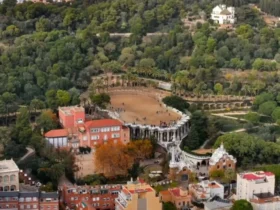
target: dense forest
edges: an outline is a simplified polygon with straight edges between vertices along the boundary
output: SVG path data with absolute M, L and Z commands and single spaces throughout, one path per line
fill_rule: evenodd
M 280 59 L 278 41 L 280 37 L 280 28 L 273 29 L 266 27 L 258 11 L 247 6 L 242 6 L 237 9 L 238 22 L 235 31 L 217 30 L 217 26 L 210 21 L 197 22 L 195 31 L 183 26 L 181 19 L 192 16 L 199 17 L 203 10 L 208 17 L 214 5 L 218 3 L 205 1 L 196 3 L 182 0 L 140 1 L 126 1 L 122 0 L 110 1 L 76 1 L 72 4 L 39 4 L 27 3 L 15 5 L 15 1 L 6 0 L 0 7 L 0 76 L 1 80 L 0 93 L 0 112 L 4 113 L 16 110 L 18 104 L 30 104 L 35 98 L 52 109 L 60 105 L 78 104 L 80 93 L 86 89 L 91 82 L 91 77 L 102 72 L 116 72 L 129 71 L 140 76 L 153 77 L 174 81 L 174 88 L 201 94 L 213 93 L 222 94 L 233 94 L 256 95 L 265 88 L 278 82 L 278 75 L 266 74 L 260 78 L 254 73 L 247 77 L 237 77 L 233 74 L 225 74 L 222 68 L 229 68 L 235 70 L 254 69 L 259 72 L 265 71 L 270 72 L 276 70 Z M 120 33 L 129 32 L 133 34 L 129 37 L 110 37 L 109 33 Z M 165 32 L 168 34 L 145 37 L 146 32 Z

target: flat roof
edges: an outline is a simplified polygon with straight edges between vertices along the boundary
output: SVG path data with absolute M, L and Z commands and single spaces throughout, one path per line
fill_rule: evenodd
M 271 172 L 257 171 L 258 172 L 253 172 L 241 173 L 240 175 L 243 179 L 250 180 L 258 180 L 263 179 L 267 177 L 273 176 L 275 175 Z
M 19 169 L 17 165 L 16 164 L 13 159 L 9 160 L 4 160 L 0 161 L 0 173 L 2 173 L 14 171 L 19 171 Z
M 214 210 L 223 208 L 227 208 L 229 209 L 233 204 L 229 202 L 224 202 L 216 201 L 217 200 L 210 202 L 206 202 L 204 203 L 204 207 L 210 210 Z
M 78 106 L 69 106 L 67 107 L 59 107 L 59 110 L 63 112 L 64 114 L 68 115 L 72 115 L 72 111 L 75 112 L 85 112 L 85 111 L 84 107 Z

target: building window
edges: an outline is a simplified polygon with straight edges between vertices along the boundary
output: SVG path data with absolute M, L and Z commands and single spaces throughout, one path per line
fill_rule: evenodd
M 31 197 L 27 197 L 25 200 L 29 202 L 30 201 L 33 199 Z
M 3 180 L 1 179 L 3 179 L 1 175 L 0 177 L 0 184 Z
M 23 209 L 24 209 L 24 205 L 20 205 L 20 208 Z
M 92 128 L 90 129 L 92 133 L 96 133 L 100 132 L 100 129 L 98 128 Z
M 109 132 L 110 131 L 110 127 L 103 127 L 105 128 L 101 128 L 101 132 Z
M 217 165 L 217 169 L 221 168 L 219 167 L 221 166 Z
M 231 165 L 231 164 L 229 164 L 228 166 L 230 169 Z
M 87 136 L 85 134 L 83 137 L 84 142 L 85 141 L 87 140 Z
M 26 208 L 29 209 L 32 207 L 30 205 L 26 205 Z
M 120 134 L 118 133 L 113 133 L 112 136 L 112 138 L 119 138 L 120 136 Z
M 38 206 L 34 204 L 33 207 L 33 209 L 36 209 L 37 207 Z
M 38 200 L 37 197 L 33 197 L 33 201 L 37 201 Z
M 9 189 L 9 186 L 5 186 L 4 189 L 4 191 L 9 191 L 10 187 Z
M 8 182 L 9 181 L 9 177 L 10 176 L 6 175 L 4 177 L 4 182 Z
M 99 135 L 92 135 L 91 138 L 91 140 L 98 140 L 99 139 Z
M 111 131 L 119 131 L 120 130 L 120 126 L 113 126 L 115 127 L 111 127 Z
M 16 177 L 15 175 L 11 175 L 10 177 L 10 181 L 15 181 Z

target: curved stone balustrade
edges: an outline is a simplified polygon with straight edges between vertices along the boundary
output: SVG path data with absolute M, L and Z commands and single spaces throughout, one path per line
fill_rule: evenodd
M 177 168 L 181 170 L 187 167 L 189 170 L 194 170 L 197 164 L 210 159 L 210 156 L 197 156 L 183 151 L 180 147 L 182 140 L 188 135 L 189 131 L 189 124 L 190 116 L 189 116 L 174 108 L 166 105 L 162 103 L 163 106 L 168 109 L 179 114 L 181 117 L 181 119 L 171 126 L 167 127 L 154 126 L 150 125 L 146 125 L 134 123 L 122 123 L 130 128 L 131 137 L 135 139 L 143 138 L 149 138 L 152 136 L 157 139 L 157 143 L 166 149 L 172 156 L 170 163 L 170 168 Z M 122 89 L 116 89 L 108 92 L 113 92 L 120 93 L 125 90 L 126 94 L 129 91 L 133 91 L 134 94 L 150 94 L 148 95 L 155 98 L 161 103 L 162 96 L 159 94 L 156 95 L 144 90 Z M 109 116 L 116 119 L 120 119 L 118 114 L 107 110 L 102 110 L 108 112 Z

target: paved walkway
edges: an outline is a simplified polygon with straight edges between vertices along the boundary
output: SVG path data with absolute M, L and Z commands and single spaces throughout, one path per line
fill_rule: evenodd
M 19 159 L 17 163 L 19 163 L 26 159 L 27 158 L 35 153 L 35 150 L 29 147 L 26 147 L 27 151 L 27 152 L 24 156 Z

